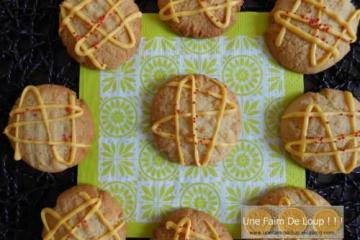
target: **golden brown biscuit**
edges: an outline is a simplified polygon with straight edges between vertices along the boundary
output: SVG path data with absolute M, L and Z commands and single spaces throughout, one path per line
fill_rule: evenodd
M 324 89 L 317 93 L 310 92 L 303 95 L 292 102 L 282 116 L 281 125 L 281 136 L 287 152 L 289 152 L 293 159 L 301 165 L 306 168 L 313 171 L 323 173 L 350 173 L 355 168 L 360 165 L 359 156 L 360 148 L 358 142 L 360 135 L 360 103 L 354 98 L 350 92 L 330 89 Z
M 308 74 L 313 74 L 324 70 L 332 66 L 344 57 L 350 50 L 350 43 L 355 42 L 357 34 L 356 33 L 360 15 L 360 11 L 356 11 L 350 0 L 277 0 L 276 4 L 271 14 L 272 20 L 270 25 L 266 34 L 266 41 L 271 53 L 278 62 L 293 71 Z
M 66 239 L 73 240 L 78 239 L 82 240 L 91 239 L 118 239 L 125 240 L 127 231 L 127 226 L 123 219 L 124 213 L 119 204 L 109 193 L 102 191 L 91 185 L 80 185 L 71 188 L 62 193 L 58 198 L 54 208 L 46 208 L 42 210 L 41 215 L 42 221 L 44 225 L 43 236 L 43 240 L 55 240 Z
M 205 166 L 223 160 L 237 140 L 240 130 L 240 112 L 236 97 L 224 84 L 215 79 L 212 79 L 204 75 L 189 75 L 185 76 L 178 76 L 172 79 L 161 88 L 153 99 L 152 114 L 152 130 L 155 136 L 155 140 L 160 150 L 168 155 L 169 159 L 184 165 L 190 165 Z
M 156 228 L 154 232 L 154 236 L 153 240 L 172 240 L 177 238 L 190 240 L 207 239 L 211 239 L 215 240 L 219 239 L 224 240 L 231 240 L 233 239 L 231 235 L 228 231 L 220 222 L 210 215 L 204 212 L 187 208 L 174 211 L 164 218 L 164 221 Z
M 184 36 L 187 36 L 195 38 L 207 38 L 220 35 L 226 31 L 231 26 L 236 22 L 236 14 L 240 9 L 243 3 L 243 0 L 158 0 L 158 5 L 160 10 L 159 14 L 162 21 L 167 21 L 173 30 Z
M 115 68 L 126 61 L 135 54 L 139 46 L 141 35 L 141 14 L 137 6 L 133 0 L 110 0 L 106 1 L 92 0 L 64 0 L 60 6 L 60 21 L 59 34 L 70 55 L 81 64 L 91 68 L 104 69 Z
M 4 132 L 8 137 L 15 150 L 14 160 L 23 160 L 32 167 L 45 172 L 59 172 L 76 165 L 82 160 L 87 152 L 94 137 L 94 126 L 90 111 L 83 101 L 76 98 L 76 93 L 65 87 L 57 85 L 41 85 L 37 86 L 27 86 L 23 91 L 21 96 L 17 101 L 9 115 L 9 122 Z
M 329 202 L 321 196 L 315 192 L 310 190 L 296 187 L 280 187 L 269 191 L 258 200 L 258 205 L 279 205 L 292 206 L 290 205 L 304 206 L 308 205 L 315 206 L 330 206 Z M 288 239 L 291 240 L 298 240 L 296 239 Z M 328 238 L 323 240 L 329 240 Z
M 294 187 L 279 187 L 268 192 L 258 200 L 258 205 L 302 205 L 325 206 L 331 205 L 321 196 L 315 192 L 311 191 L 311 190 Z

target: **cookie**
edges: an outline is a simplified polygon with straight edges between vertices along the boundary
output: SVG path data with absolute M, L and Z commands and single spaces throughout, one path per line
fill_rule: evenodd
M 258 205 L 265 205 L 286 206 L 330 206 L 329 202 L 321 196 L 315 192 L 304 188 L 292 187 L 279 187 L 274 189 L 273 189 L 261 196 L 258 201 Z M 302 227 L 301 223 L 295 227 L 294 229 L 295 225 L 285 225 L 285 229 L 288 231 L 304 231 L 305 229 L 300 230 Z M 289 240 L 296 240 L 295 238 Z M 325 240 L 331 240 L 329 239 L 324 239 Z M 276 240 L 283 239 L 280 238 Z
M 222 34 L 231 26 L 236 22 L 236 14 L 240 9 L 243 3 L 243 0 L 158 0 L 158 4 L 160 11 L 159 13 L 160 19 L 167 22 L 173 30 L 184 36 L 196 38 L 208 38 L 218 36 Z
M 356 167 L 360 165 L 359 156 L 360 147 L 358 141 L 360 134 L 360 104 L 353 96 L 350 92 L 330 89 L 324 89 L 317 93 L 310 92 L 303 95 L 292 102 L 283 114 L 281 122 L 281 137 L 286 149 L 290 154 L 294 160 L 304 167 L 315 172 L 324 173 L 351 173 Z
M 41 85 L 37 86 L 27 86 L 23 91 L 20 98 L 16 102 L 9 115 L 9 120 L 8 125 L 4 131 L 15 150 L 14 160 L 22 160 L 34 168 L 46 172 L 59 172 L 76 165 L 82 160 L 87 152 L 94 137 L 94 125 L 90 111 L 84 102 L 76 98 L 76 93 L 65 87 L 57 85 Z
M 207 166 L 209 164 L 213 164 L 225 158 L 238 138 L 240 130 L 240 109 L 237 102 L 236 96 L 222 83 L 215 79 L 210 78 L 204 75 L 189 75 L 185 76 L 178 76 L 172 79 L 161 88 L 153 99 L 152 112 L 152 130 L 155 136 L 155 140 L 160 150 L 166 154 L 170 160 L 185 165 Z
M 320 206 L 330 206 L 330 204 L 321 196 L 315 192 L 311 191 L 311 190 L 294 187 L 279 187 L 268 192 L 259 199 L 258 205 L 294 205 L 303 206 L 307 205 Z
M 139 46 L 141 35 L 141 13 L 133 0 L 111 0 L 107 1 L 91 0 L 86 0 L 82 1 L 76 0 L 64 0 L 60 6 L 60 20 L 59 33 L 64 45 L 65 45 L 69 54 L 78 62 L 90 68 L 101 69 L 110 69 L 115 68 L 126 61 L 135 54 Z
M 199 239 L 226 240 L 231 240 L 233 239 L 231 235 L 228 231 L 220 222 L 210 215 L 206 213 L 201 211 L 188 208 L 184 208 L 175 211 L 166 216 L 163 222 L 155 229 L 154 234 L 153 240 L 165 240 L 180 239 L 195 240 Z
M 270 51 L 273 56 L 280 64 L 293 71 L 306 74 L 312 74 L 317 73 L 329 68 L 342 59 L 350 50 L 350 43 L 356 42 L 357 36 L 357 30 L 360 14 L 352 4 L 350 0 L 277 0 L 274 8 L 271 14 L 272 18 L 266 36 L 266 41 Z
M 70 240 L 81 239 L 112 239 L 125 240 L 127 231 L 127 226 L 123 219 L 124 213 L 119 204 L 109 193 L 98 189 L 94 186 L 88 185 L 80 185 L 71 188 L 62 193 L 58 198 L 54 208 L 44 208 L 41 213 L 41 218 L 44 226 L 43 235 L 43 240 L 55 240 L 66 239 Z

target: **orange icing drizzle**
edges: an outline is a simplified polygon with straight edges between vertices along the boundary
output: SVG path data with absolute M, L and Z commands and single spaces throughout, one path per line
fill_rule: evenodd
M 106 43 L 109 42 L 121 48 L 126 49 L 133 48 L 136 44 L 136 40 L 134 32 L 129 23 L 140 17 L 141 19 L 141 12 L 136 12 L 125 17 L 118 9 L 125 0 L 118 0 L 114 2 L 113 0 L 104 0 L 110 7 L 106 13 L 100 17 L 97 23 L 95 23 L 80 11 L 89 4 L 95 0 L 83 0 L 74 6 L 66 2 L 62 2 L 61 15 L 62 21 L 60 27 L 60 33 L 66 27 L 77 41 L 75 48 L 75 53 L 79 56 L 87 56 L 96 67 L 100 69 L 105 69 L 107 65 L 101 63 L 96 59 L 95 54 L 96 50 Z M 104 23 L 113 13 L 121 20 L 121 24 L 108 33 L 104 28 L 101 27 Z M 77 35 L 76 30 L 72 24 L 71 21 L 75 16 L 82 20 L 89 29 L 85 35 L 81 36 Z M 95 33 L 98 33 L 103 36 L 102 40 L 92 46 L 88 46 L 86 40 Z M 127 32 L 129 39 L 129 43 L 122 42 L 116 39 L 115 35 L 124 30 Z M 65 9 L 69 11 L 68 15 L 65 11 Z
M 96 238 L 98 240 L 113 239 L 120 240 L 122 239 L 119 235 L 118 231 L 126 224 L 123 220 L 114 227 L 105 217 L 100 210 L 102 202 L 101 198 L 92 198 L 85 192 L 80 192 L 79 195 L 84 201 L 78 206 L 64 215 L 62 216 L 54 210 L 50 208 L 44 208 L 41 212 L 41 218 L 45 228 L 45 236 L 42 238 L 45 240 L 55 240 L 55 236 L 57 231 L 62 227 L 66 228 L 67 232 L 60 240 L 65 240 L 71 237 L 75 238 L 77 240 L 85 240 L 85 239 L 75 232 L 82 229 L 81 228 L 91 217 L 95 215 L 98 220 L 107 228 L 107 232 L 104 233 Z M 79 222 L 72 226 L 67 222 L 83 211 L 87 211 L 85 215 Z M 57 220 L 58 221 L 54 227 L 50 228 L 47 218 L 48 215 Z
M 358 21 L 360 16 L 360 10 L 355 11 L 349 16 L 347 20 L 342 19 L 339 15 L 324 4 L 324 0 L 297 0 L 290 11 L 277 10 L 274 14 L 275 22 L 283 26 L 282 27 L 277 37 L 275 44 L 278 48 L 282 45 L 287 29 L 304 40 L 312 44 L 309 53 L 309 58 L 312 67 L 321 66 L 330 60 L 333 56 L 337 57 L 340 53 L 338 47 L 340 41 L 349 42 L 355 42 L 357 38 L 356 33 L 352 27 L 352 24 L 354 20 Z M 296 12 L 298 10 L 302 3 L 310 4 L 318 10 L 316 18 L 312 19 L 297 15 Z M 321 18 L 323 12 L 331 19 L 337 22 L 341 26 L 343 30 L 339 32 L 335 30 L 328 25 L 321 23 Z M 321 30 L 337 38 L 334 44 L 330 45 L 325 41 L 319 38 L 318 35 Z M 305 31 L 291 23 L 291 19 L 308 25 L 316 29 L 312 34 Z M 316 58 L 317 47 L 319 47 L 327 53 L 319 59 Z
M 76 119 L 83 115 L 83 109 L 79 106 L 76 105 L 76 96 L 69 94 L 69 104 L 56 104 L 46 105 L 37 87 L 33 86 L 27 86 L 23 91 L 18 104 L 17 107 L 10 112 L 10 117 L 15 116 L 15 121 L 7 126 L 4 131 L 8 138 L 15 143 L 15 149 L 14 160 L 22 160 L 22 155 L 20 149 L 20 144 L 46 144 L 50 146 L 53 155 L 58 162 L 68 165 L 74 164 L 77 148 L 85 148 L 90 147 L 90 145 L 78 143 L 76 137 Z M 19 135 L 19 128 L 31 125 L 36 125 L 42 122 L 45 127 L 48 138 L 46 141 L 22 139 Z M 59 121 L 66 121 L 71 120 L 71 135 L 69 141 L 57 141 L 53 140 L 50 128 L 50 123 L 55 123 Z M 21 121 L 20 116 L 22 113 L 40 111 L 42 117 L 41 121 L 37 120 L 27 121 Z M 47 109 L 63 109 L 69 113 L 68 115 L 60 117 L 49 119 Z M 71 148 L 68 161 L 63 159 L 58 152 L 56 146 L 65 145 Z M 24 106 L 24 101 L 28 93 L 33 93 L 37 101 L 38 105 L 36 106 Z M 11 133 L 13 129 L 15 129 L 15 134 Z
M 296 118 L 303 118 L 303 123 L 301 135 L 301 139 L 286 143 L 285 148 L 290 153 L 301 158 L 315 156 L 334 156 L 335 163 L 341 173 L 349 173 L 353 171 L 357 163 L 358 153 L 360 149 L 358 145 L 357 137 L 359 137 L 359 132 L 357 131 L 356 116 L 360 116 L 360 112 L 356 111 L 353 97 L 350 92 L 345 91 L 344 94 L 345 100 L 348 106 L 349 110 L 348 112 L 323 112 L 320 106 L 317 104 L 312 103 L 307 106 L 305 112 L 294 112 L 286 114 L 282 117 L 283 119 Z M 338 136 L 334 136 L 330 127 L 328 119 L 329 116 L 348 116 L 350 121 L 350 125 L 352 133 L 346 134 L 342 134 Z M 309 118 L 319 118 L 325 129 L 326 135 L 325 137 L 307 137 L 307 133 L 309 125 Z M 327 152 L 306 152 L 307 143 L 308 145 L 314 143 L 329 143 L 332 150 Z M 352 148 L 338 149 L 336 142 L 341 140 L 352 140 L 354 145 Z M 341 153 L 353 153 L 351 161 L 349 165 L 345 167 L 341 157 Z M 294 146 L 300 146 L 298 151 L 294 148 Z M 314 108 L 317 112 L 312 112 Z
M 166 85 L 169 87 L 177 87 L 176 100 L 174 114 L 162 118 L 155 122 L 152 127 L 152 131 L 157 135 L 167 139 L 172 139 L 176 141 L 180 164 L 184 165 L 185 162 L 181 145 L 181 141 L 185 141 L 194 144 L 194 157 L 197 166 L 205 166 L 209 163 L 212 152 L 215 146 L 219 146 L 228 147 L 237 143 L 230 143 L 218 142 L 216 139 L 224 116 L 233 113 L 237 111 L 237 104 L 229 99 L 226 87 L 213 79 L 209 79 L 220 88 L 221 94 L 210 91 L 203 91 L 196 87 L 196 80 L 194 76 L 190 75 L 177 82 L 172 82 Z M 217 118 L 215 130 L 211 139 L 203 139 L 198 137 L 197 128 L 197 118 L 200 116 L 216 116 Z M 200 93 L 205 94 L 221 100 L 221 106 L 219 110 L 197 112 L 196 107 L 196 95 Z M 192 108 L 191 113 L 186 113 L 180 112 L 181 93 L 183 89 L 186 90 L 191 91 Z M 189 118 L 192 117 L 192 137 L 180 136 L 180 118 Z M 162 124 L 173 120 L 175 121 L 175 134 L 162 131 L 160 128 Z M 204 159 L 201 161 L 199 156 L 198 145 L 200 144 L 204 144 L 209 146 Z M 225 109 L 228 105 L 231 109 Z
M 171 229 L 176 231 L 173 237 L 173 240 L 180 240 L 180 236 L 182 235 L 184 236 L 183 240 L 189 240 L 191 236 L 192 237 L 193 237 L 200 240 L 220 240 L 218 234 L 215 229 L 208 221 L 204 220 L 204 222 L 206 225 L 211 234 L 210 236 L 209 236 L 193 231 L 191 225 L 192 227 L 192 222 L 190 218 L 186 217 L 185 217 L 180 220 L 178 224 L 175 223 L 171 221 L 166 222 L 166 229 L 169 230 Z
M 318 104 L 309 104 L 306 108 L 305 112 L 294 112 L 286 114 L 282 117 L 283 119 L 296 118 L 304 118 L 303 123 L 300 140 L 292 141 L 286 143 L 285 148 L 291 154 L 301 158 L 315 156 L 334 156 L 335 163 L 341 173 L 351 173 L 355 168 L 357 163 L 358 153 L 360 149 L 358 145 L 357 137 L 359 137 L 359 132 L 357 131 L 356 116 L 360 116 L 360 112 L 355 111 L 355 105 L 353 97 L 350 92 L 345 91 L 344 96 L 348 106 L 349 110 L 348 112 L 323 112 Z M 350 121 L 351 133 L 347 134 L 341 134 L 338 136 L 334 136 L 330 127 L 328 117 L 330 116 L 349 116 Z M 310 118 L 320 118 L 320 120 L 325 129 L 326 137 L 307 137 L 307 133 L 309 125 Z M 329 143 L 332 150 L 327 152 L 306 152 L 306 148 L 307 144 L 311 144 L 313 143 Z M 354 144 L 354 148 L 338 149 L 336 142 L 340 140 L 352 140 Z M 351 160 L 349 165 L 345 167 L 341 157 L 341 153 L 353 153 Z M 299 150 L 295 150 L 294 146 L 300 146 Z M 312 112 L 314 108 L 317 112 Z
M 178 23 L 180 22 L 179 17 L 182 17 L 196 15 L 201 13 L 205 13 L 208 18 L 216 27 L 221 28 L 225 28 L 229 26 L 231 18 L 232 7 L 238 5 L 243 0 L 225 0 L 225 2 L 221 4 L 217 4 L 213 6 L 206 6 L 203 0 L 197 0 L 200 7 L 195 9 L 186 11 L 176 12 L 175 7 L 178 3 L 179 4 L 186 2 L 188 0 L 169 0 L 168 4 L 161 8 L 159 14 L 161 20 L 166 21 L 172 20 Z M 223 22 L 218 19 L 212 12 L 219 9 L 225 9 L 225 18 Z

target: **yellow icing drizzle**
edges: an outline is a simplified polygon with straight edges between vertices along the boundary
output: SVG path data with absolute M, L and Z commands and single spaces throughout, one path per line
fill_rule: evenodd
M 87 56 L 95 66 L 100 69 L 105 69 L 107 64 L 100 63 L 95 56 L 95 51 L 108 42 L 109 42 L 121 48 L 126 49 L 133 48 L 136 44 L 136 38 L 133 30 L 129 23 L 142 16 L 140 11 L 133 13 L 128 16 L 124 16 L 119 10 L 121 4 L 125 2 L 125 0 L 118 0 L 114 2 L 113 0 L 105 0 L 110 7 L 106 13 L 100 17 L 97 23 L 95 23 L 80 11 L 95 0 L 83 0 L 74 6 L 66 2 L 62 2 L 61 15 L 62 20 L 60 28 L 60 33 L 66 27 L 77 41 L 75 48 L 75 53 L 79 56 Z M 115 14 L 120 20 L 121 24 L 108 33 L 102 26 L 104 22 L 111 14 Z M 77 36 L 76 30 L 72 24 L 72 20 L 75 16 L 79 19 L 82 20 L 89 29 L 85 35 L 81 36 Z M 102 40 L 92 46 L 88 46 L 87 41 L 88 38 L 95 33 L 99 33 L 103 38 Z M 121 31 L 126 31 L 129 39 L 128 43 L 117 40 L 114 36 Z M 67 15 L 65 10 L 69 11 Z
M 301 199 L 305 199 L 312 205 L 317 205 L 317 201 L 316 200 L 313 196 L 308 190 L 304 189 L 298 191 L 299 194 Z M 292 205 L 292 203 L 290 199 L 286 196 L 284 196 L 280 198 L 278 204 L 281 205 L 288 206 Z
M 191 236 L 192 237 L 193 237 L 200 240 L 220 240 L 220 239 L 213 225 L 208 222 L 209 221 L 203 220 L 211 234 L 210 236 L 205 235 L 194 231 L 192 229 L 192 222 L 190 218 L 186 217 L 183 217 L 177 224 L 171 221 L 166 222 L 166 229 L 169 230 L 171 229 L 175 231 L 175 233 L 173 237 L 173 240 L 180 240 L 180 236 L 182 235 L 184 236 L 183 240 L 189 240 Z
M 229 26 L 231 18 L 232 8 L 233 7 L 239 4 L 243 0 L 225 0 L 224 3 L 220 4 L 206 6 L 205 1 L 203 0 L 197 0 L 199 6 L 198 8 L 186 11 L 176 12 L 175 7 L 178 4 L 182 4 L 188 0 L 169 0 L 168 4 L 161 8 L 159 14 L 161 20 L 166 21 L 172 20 L 178 23 L 180 22 L 179 17 L 182 17 L 196 15 L 201 13 L 205 13 L 208 18 L 216 27 L 221 28 L 226 28 Z M 223 8 L 225 11 L 225 16 L 224 21 L 219 20 L 212 12 L 218 10 Z
M 357 38 L 356 33 L 352 27 L 353 21 L 358 21 L 360 17 L 360 10 L 355 11 L 349 16 L 347 20 L 342 19 L 340 15 L 325 5 L 323 0 L 297 0 L 290 11 L 277 10 L 274 14 L 275 22 L 281 25 L 282 27 L 276 39 L 275 45 L 279 48 L 282 44 L 287 30 L 295 34 L 307 42 L 311 43 L 311 47 L 309 53 L 310 64 L 314 67 L 323 65 L 330 60 L 333 56 L 337 57 L 340 53 L 338 47 L 340 41 L 349 42 L 355 42 Z M 303 3 L 310 4 L 316 8 L 318 12 L 317 13 L 316 18 L 312 19 L 306 18 L 295 13 Z M 321 19 L 323 12 L 328 17 L 333 20 L 342 28 L 341 32 L 334 30 L 331 26 L 321 23 Z M 318 37 L 320 31 L 326 32 L 336 38 L 335 44 L 331 45 Z M 311 33 L 306 32 L 300 28 L 291 23 L 291 19 L 297 21 L 315 28 L 315 32 Z M 319 59 L 316 57 L 317 47 L 319 47 L 327 53 Z
M 85 240 L 86 238 L 81 237 L 77 232 L 82 229 L 82 225 L 92 217 L 94 216 L 106 227 L 107 231 L 99 236 L 96 237 L 97 240 L 113 239 L 120 240 L 122 239 L 119 235 L 118 231 L 126 224 L 122 221 L 114 226 L 107 220 L 100 210 L 102 202 L 101 198 L 92 198 L 85 192 L 80 192 L 79 195 L 84 201 L 78 206 L 64 215 L 65 216 L 61 216 L 58 212 L 50 208 L 44 208 L 41 213 L 41 218 L 45 229 L 44 240 L 55 240 L 55 236 L 58 230 L 64 227 L 67 231 L 66 235 L 62 236 L 61 240 L 65 240 L 71 237 L 75 238 L 77 240 Z M 85 211 L 87 211 L 84 217 L 77 223 L 72 226 L 67 222 L 77 215 Z M 57 220 L 57 223 L 51 229 L 48 222 L 48 216 L 51 216 L 52 218 Z
M 300 198 L 304 199 L 305 198 L 310 204 L 315 206 L 317 205 L 317 201 L 316 200 L 313 196 L 309 191 L 305 189 L 302 189 L 298 192 L 300 196 Z M 284 196 L 279 199 L 278 205 L 288 206 L 292 205 L 292 203 L 290 199 L 286 196 Z M 300 240 L 297 238 L 293 240 Z M 283 237 L 282 240 L 284 240 Z
M 208 165 L 213 149 L 217 146 L 227 147 L 236 144 L 236 142 L 231 143 L 219 142 L 216 140 L 221 126 L 222 120 L 224 116 L 233 113 L 237 112 L 237 104 L 229 99 L 226 87 L 213 79 L 209 80 L 220 88 L 221 94 L 214 92 L 201 90 L 196 87 L 196 80 L 194 76 L 190 75 L 177 82 L 172 82 L 166 85 L 169 87 L 175 87 L 177 88 L 174 114 L 161 118 L 154 123 L 151 130 L 157 135 L 163 138 L 175 140 L 179 157 L 180 164 L 184 165 L 185 161 L 181 145 L 182 140 L 183 141 L 194 144 L 194 158 L 197 166 L 204 166 Z M 197 118 L 200 116 L 212 116 L 216 117 L 216 126 L 213 135 L 211 139 L 199 138 L 197 131 Z M 196 105 L 196 94 L 205 94 L 222 101 L 221 102 L 220 110 L 206 111 L 201 111 L 197 112 Z M 180 112 L 181 106 L 180 107 L 181 98 L 181 94 L 183 90 L 191 91 L 191 112 L 189 113 Z M 180 135 L 180 118 L 192 118 L 192 136 L 190 137 Z M 161 125 L 169 121 L 175 121 L 175 134 L 171 133 L 165 132 L 160 129 Z M 207 145 L 208 147 L 205 157 L 202 161 L 199 156 L 198 146 L 201 144 Z M 226 109 L 228 105 L 230 109 Z
M 305 189 L 304 189 L 300 191 L 300 194 L 306 199 L 308 200 L 306 201 L 309 201 L 311 205 L 317 205 L 317 202 L 313 195 L 314 194 L 309 193 L 311 192 Z
M 22 155 L 20 149 L 20 144 L 45 144 L 49 145 L 55 159 L 59 162 L 68 165 L 72 165 L 75 160 L 77 148 L 85 148 L 90 147 L 90 145 L 78 143 L 76 137 L 76 119 L 83 115 L 83 109 L 79 106 L 76 105 L 76 96 L 69 94 L 69 104 L 56 104 L 46 105 L 37 87 L 33 86 L 27 86 L 23 91 L 18 104 L 10 113 L 10 118 L 15 117 L 15 121 L 11 123 L 5 128 L 4 133 L 11 141 L 15 143 L 15 149 L 14 160 L 22 160 Z M 52 134 L 50 128 L 50 124 L 62 121 L 66 121 L 71 120 L 71 135 L 69 141 L 59 141 L 53 140 Z M 19 136 L 19 132 L 20 128 L 32 125 L 36 125 L 40 123 L 44 125 L 48 139 L 46 140 L 40 140 L 24 139 Z M 42 118 L 41 120 L 21 121 L 21 114 L 30 113 L 39 110 Z M 69 113 L 65 116 L 53 118 L 49 118 L 47 110 L 50 109 L 62 109 Z M 63 159 L 57 151 L 57 146 L 62 146 L 60 145 L 70 146 L 70 155 L 68 160 Z M 30 93 L 34 95 L 38 105 L 34 106 L 24 106 L 25 97 Z M 16 130 L 13 135 L 12 130 Z
M 296 118 L 303 118 L 303 122 L 301 135 L 301 139 L 286 143 L 285 148 L 290 153 L 301 158 L 315 156 L 333 156 L 336 165 L 340 172 L 345 173 L 349 173 L 353 171 L 357 163 L 358 153 L 360 150 L 357 139 L 360 133 L 357 129 L 356 116 L 360 116 L 360 112 L 356 111 L 353 97 L 350 92 L 344 91 L 344 97 L 349 109 L 349 112 L 323 112 L 319 105 L 314 103 L 310 104 L 306 107 L 305 112 L 294 112 L 286 114 L 282 117 L 283 119 Z M 334 136 L 330 127 L 328 119 L 329 116 L 348 116 L 350 121 L 351 133 Z M 319 118 L 325 129 L 326 135 L 325 137 L 313 137 L 309 138 L 307 135 L 309 124 L 309 118 Z M 306 152 L 307 145 L 314 143 L 330 143 L 331 151 L 323 152 Z M 336 142 L 342 140 L 352 140 L 354 146 L 350 148 L 338 149 Z M 344 166 L 341 156 L 342 153 L 353 153 L 351 160 L 348 166 Z M 296 150 L 295 146 L 299 146 L 299 150 Z M 317 112 L 313 112 L 314 109 Z
M 287 197 L 281 197 L 278 203 L 280 205 L 285 205 L 286 206 L 291 205 L 291 202 L 289 198 Z

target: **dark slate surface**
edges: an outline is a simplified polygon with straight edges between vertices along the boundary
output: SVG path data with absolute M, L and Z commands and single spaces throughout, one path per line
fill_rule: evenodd
M 78 92 L 78 80 L 79 66 L 67 54 L 58 37 L 58 6 L 61 0 L 0 0 L 0 127 L 1 131 L 5 128 L 8 114 L 14 102 L 25 86 L 30 84 L 51 83 L 62 84 Z M 57 174 L 42 173 L 32 169 L 21 162 L 14 162 L 13 157 L 13 152 L 5 136 L 0 134 L 0 239 L 19 239 L 24 240 L 41 239 L 41 222 L 39 213 L 44 206 L 52 206 L 59 193 L 71 186 L 76 185 L 76 168 Z M 360 169 L 347 176 L 341 174 L 326 176 L 307 172 L 307 186 L 319 193 L 333 204 L 338 205 L 345 205 L 346 239 L 360 240 Z M 306 90 L 318 90 L 324 87 L 347 89 L 353 92 L 356 97 L 360 99 L 360 45 L 359 41 L 353 45 L 351 53 L 342 61 L 334 67 L 323 73 L 305 77 Z M 275 1 L 270 0 L 247 0 L 243 10 L 250 11 L 270 11 Z M 136 0 L 143 12 L 156 12 L 157 8 L 154 0 Z M 360 0 L 353 0 L 354 4 L 360 7 Z

